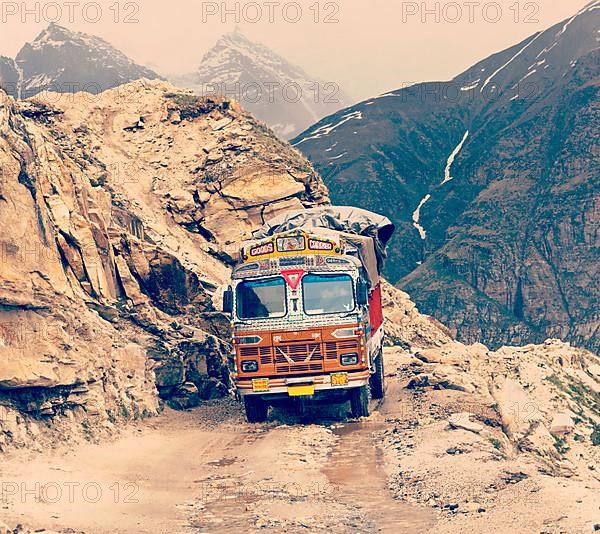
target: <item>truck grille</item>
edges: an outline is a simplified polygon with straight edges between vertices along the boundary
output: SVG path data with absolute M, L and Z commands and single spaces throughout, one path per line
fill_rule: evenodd
M 275 365 L 275 373 L 281 374 L 322 372 L 325 360 L 329 362 L 339 361 L 340 354 L 350 352 L 359 352 L 359 346 L 357 338 L 332 342 L 319 343 L 313 342 L 280 344 L 274 347 L 262 346 L 239 346 L 239 355 L 245 359 L 250 358 L 258 360 L 261 366 Z M 306 361 L 309 355 L 312 355 L 309 361 Z M 293 361 L 288 361 L 286 356 Z
M 298 372 L 323 371 L 323 355 L 320 343 L 303 343 L 301 344 L 288 344 L 280 345 L 274 348 L 276 369 L 277 373 L 291 373 Z M 310 355 L 310 360 L 306 361 L 309 357 Z
M 325 355 L 327 360 L 338 360 L 340 354 L 344 352 L 358 352 L 358 342 L 355 340 L 344 340 L 346 341 L 328 342 L 325 343 Z
M 271 347 L 240 347 L 240 356 L 244 358 L 250 358 L 250 357 L 259 359 L 261 365 L 268 365 L 273 363 Z

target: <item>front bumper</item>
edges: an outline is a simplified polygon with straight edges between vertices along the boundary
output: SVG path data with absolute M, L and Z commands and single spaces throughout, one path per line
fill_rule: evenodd
M 266 398 L 275 397 L 279 398 L 288 396 L 288 388 L 292 386 L 305 385 L 314 385 L 315 397 L 326 397 L 327 393 L 342 392 L 346 390 L 364 386 L 368 384 L 370 376 L 369 370 L 353 372 L 347 372 L 348 383 L 344 385 L 331 385 L 331 374 L 324 375 L 301 377 L 291 377 L 269 378 L 269 389 L 265 391 L 254 391 L 252 380 L 236 380 L 237 391 L 242 397 L 251 395 L 260 396 Z

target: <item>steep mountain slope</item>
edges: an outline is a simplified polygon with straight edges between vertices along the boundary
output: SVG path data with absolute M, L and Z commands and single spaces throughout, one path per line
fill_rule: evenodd
M 290 139 L 321 118 L 334 112 L 350 104 L 350 100 L 335 83 L 323 81 L 310 76 L 299 67 L 292 64 L 265 46 L 251 41 L 238 31 L 222 36 L 213 48 L 206 53 L 199 68 L 195 73 L 173 80 L 176 84 L 194 89 L 200 94 L 221 94 L 235 97 L 247 109 L 270 126 L 280 137 Z
M 13 59 L 8 57 L 0 56 L 0 88 L 14 98 L 18 97 L 20 77 L 18 69 Z
M 451 326 L 461 339 L 472 342 L 479 339 L 494 346 L 559 337 L 597 350 L 600 346 L 598 266 L 598 198 L 600 167 L 598 115 L 600 1 L 596 0 L 571 18 L 483 61 L 449 82 L 419 84 L 367 101 L 325 119 L 294 140 L 295 146 L 308 156 L 329 186 L 334 202 L 359 205 L 386 213 L 400 228 L 392 245 L 388 276 L 411 294 L 421 309 Z
M 154 79 L 161 78 L 155 72 L 137 64 L 104 40 L 98 37 L 79 32 L 71 31 L 52 22 L 33 42 L 25 44 L 16 57 L 16 62 L 23 72 L 22 97 L 27 98 L 45 90 L 68 93 L 83 91 L 95 94 L 140 78 Z
M 228 280 L 227 249 L 245 233 L 262 225 L 265 216 L 329 201 L 325 187 L 308 162 L 230 101 L 195 97 L 160 81 L 136 81 L 126 87 L 127 100 L 119 87 L 91 98 L 89 94 L 61 95 L 42 93 L 32 100 L 15 102 L 0 91 L 0 389 L 0 450 L 7 444 L 43 443 L 37 432 L 54 428 L 65 440 L 83 430 L 92 436 L 111 427 L 116 421 L 154 414 L 158 410 L 157 393 L 173 406 L 189 406 L 227 392 L 228 376 L 225 366 L 229 339 L 228 320 L 217 311 L 218 288 Z

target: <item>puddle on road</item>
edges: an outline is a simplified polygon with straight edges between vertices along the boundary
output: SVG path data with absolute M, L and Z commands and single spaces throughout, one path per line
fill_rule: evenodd
M 430 532 L 435 522 L 434 517 L 428 511 L 393 498 L 387 487 L 387 477 L 382 450 L 378 447 L 373 433 L 386 427 L 381 423 L 365 421 L 364 422 L 348 423 L 333 430 L 339 440 L 328 460 L 328 464 L 323 471 L 335 491 L 337 499 L 361 509 L 376 525 L 378 532 L 391 533 L 421 533 Z

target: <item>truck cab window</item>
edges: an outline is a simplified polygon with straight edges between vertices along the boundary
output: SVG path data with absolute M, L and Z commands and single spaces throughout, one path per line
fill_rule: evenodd
M 245 281 L 239 284 L 236 290 L 237 314 L 240 319 L 255 319 L 278 318 L 286 316 L 286 290 L 284 278 L 272 278 L 272 279 L 252 281 Z
M 355 310 L 355 302 L 352 276 L 343 274 L 337 275 L 325 275 L 309 274 L 303 277 L 303 292 L 305 313 L 309 315 L 313 315 L 339 313 L 349 312 Z

